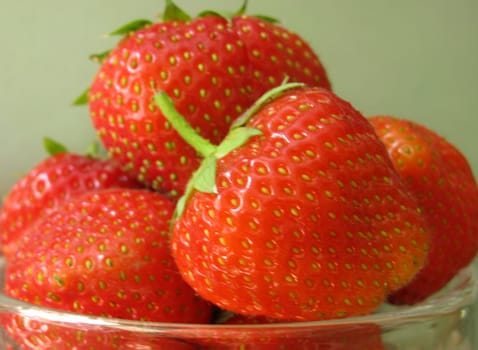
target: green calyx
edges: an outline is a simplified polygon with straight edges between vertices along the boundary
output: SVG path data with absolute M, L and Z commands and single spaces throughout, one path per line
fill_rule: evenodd
M 183 139 L 199 153 L 204 158 L 199 167 L 193 174 L 187 185 L 184 195 L 179 199 L 173 220 L 180 217 L 185 207 L 187 201 L 195 190 L 206 193 L 217 193 L 216 180 L 217 160 L 222 158 L 232 151 L 242 146 L 251 138 L 262 134 L 260 130 L 246 126 L 251 117 L 265 104 L 271 100 L 275 99 L 285 91 L 293 88 L 304 87 L 303 83 L 287 83 L 279 86 L 267 92 L 260 98 L 242 115 L 232 124 L 229 132 L 219 145 L 214 145 L 207 139 L 201 136 L 176 109 L 173 102 L 166 92 L 161 91 L 155 96 L 154 100 L 166 118 Z
M 44 137 L 43 144 L 44 148 L 49 156 L 54 156 L 63 153 L 70 153 L 69 149 L 63 144 L 53 139 L 48 137 Z M 89 144 L 84 155 L 91 158 L 107 158 L 106 151 L 102 146 L 98 139 Z
M 166 0 L 166 7 L 163 13 L 162 18 L 163 21 L 187 21 L 191 20 L 191 16 L 185 12 L 185 11 L 180 8 L 171 0 Z
M 138 19 L 131 21 L 113 31 L 108 34 L 108 36 L 121 36 L 128 35 L 129 33 L 137 31 L 153 23 L 151 20 L 145 19 Z
M 174 20 L 179 21 L 189 21 L 195 18 L 193 17 L 191 16 L 182 9 L 177 6 L 172 0 L 166 0 L 166 7 L 163 13 L 162 18 L 163 21 L 170 21 Z M 245 15 L 247 11 L 248 4 L 248 0 L 244 0 L 241 6 L 238 10 L 231 12 L 212 10 L 208 9 L 200 12 L 196 17 L 199 18 L 209 16 L 217 16 L 222 17 L 226 19 L 230 19 L 237 16 Z M 261 15 L 253 15 L 253 16 L 264 20 L 272 23 L 278 22 L 276 19 L 269 16 Z
M 229 20 L 233 18 L 233 17 L 245 15 L 247 11 L 248 4 L 248 0 L 244 0 L 242 6 L 237 10 L 231 13 L 227 12 L 223 12 L 215 10 L 205 10 L 199 13 L 197 17 L 213 16 L 217 16 L 222 17 L 227 20 Z M 259 18 L 267 22 L 274 23 L 280 22 L 276 19 L 272 17 L 265 15 L 251 15 L 251 17 L 254 17 Z
M 171 0 L 165 0 L 166 5 L 164 11 L 162 12 L 161 19 L 163 22 L 174 21 L 190 21 L 195 19 Z M 115 36 L 121 36 L 123 37 L 153 24 L 155 23 L 148 19 L 136 19 L 125 24 L 105 35 L 106 37 Z M 231 13 L 213 10 L 206 10 L 199 13 L 196 17 L 197 18 L 208 16 L 218 16 L 223 18 L 229 20 L 236 16 L 240 16 L 246 14 L 248 4 L 248 0 L 243 0 L 241 7 L 237 10 Z M 106 50 L 102 52 L 91 54 L 88 59 L 100 64 L 109 56 L 111 50 Z M 83 106 L 88 104 L 88 100 L 87 96 L 89 91 L 88 87 L 82 94 L 75 99 L 72 104 L 75 106 Z M 279 21 L 269 16 L 261 15 L 252 15 L 252 17 L 256 17 L 268 22 L 276 23 Z
M 64 145 L 59 142 L 48 137 L 43 138 L 43 144 L 45 149 L 48 154 L 52 156 L 55 155 L 62 153 L 68 153 L 68 150 Z
M 244 0 L 244 1 L 241 7 L 236 11 L 232 13 L 218 11 L 216 10 L 205 10 L 199 13 L 197 17 L 216 16 L 222 17 L 228 20 L 236 16 L 244 15 L 246 13 L 248 2 L 248 0 Z
M 187 185 L 184 195 L 179 200 L 175 212 L 174 219 L 180 216 L 184 210 L 187 200 L 195 190 L 207 193 L 216 193 L 216 168 L 217 160 L 227 154 L 232 150 L 240 146 L 253 136 L 261 134 L 259 130 L 242 126 L 232 129 L 220 145 L 214 145 L 207 139 L 201 136 L 186 120 L 176 109 L 173 102 L 165 92 L 161 91 L 155 97 L 155 102 L 159 107 L 164 115 L 175 129 L 186 142 L 190 145 L 204 158 L 199 167 L 193 174 Z
M 87 88 L 82 94 L 75 98 L 75 99 L 72 104 L 73 106 L 77 106 L 86 105 L 88 102 L 88 96 L 89 88 Z

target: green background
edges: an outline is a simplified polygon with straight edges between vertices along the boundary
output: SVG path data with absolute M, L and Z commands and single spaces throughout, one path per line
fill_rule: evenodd
M 478 174 L 477 138 L 478 120 L 478 0 L 319 0 L 254 0 L 249 3 L 250 13 L 268 14 L 281 20 L 283 24 L 302 35 L 318 53 L 327 68 L 335 91 L 366 115 L 388 114 L 411 119 L 427 125 L 457 145 L 469 159 Z M 104 37 L 107 33 L 132 19 L 142 17 L 153 18 L 161 12 L 165 1 L 157 0 L 88 0 L 76 1 L 54 0 L 26 0 L 10 1 L 0 0 L 0 170 L 0 194 L 4 194 L 17 178 L 46 156 L 40 143 L 44 136 L 50 136 L 65 143 L 72 151 L 83 152 L 95 137 L 86 108 L 72 107 L 71 103 L 89 84 L 98 66 L 88 60 L 89 54 L 102 51 L 113 46 L 117 39 Z M 178 4 L 194 14 L 206 7 L 233 11 L 241 6 L 242 0 L 212 1 L 177 0 Z
M 365 114 L 391 114 L 425 123 L 457 145 L 469 158 L 476 174 L 478 169 L 478 157 L 474 151 L 478 144 L 476 135 L 478 102 L 478 0 L 404 0 L 400 1 L 378 0 L 294 0 L 252 0 L 249 5 L 250 13 L 268 14 L 281 20 L 283 24 L 302 35 L 318 53 L 327 68 L 336 92 Z M 112 47 L 117 38 L 105 38 L 105 34 L 134 18 L 144 17 L 153 18 L 163 10 L 164 1 L 158 0 L 121 1 L 117 0 L 88 0 L 76 1 L 54 0 L 26 0 L 10 1 L 0 0 L 0 133 L 2 145 L 0 149 L 0 193 L 5 193 L 17 178 L 45 156 L 41 143 L 43 136 L 50 136 L 65 143 L 71 150 L 82 152 L 95 137 L 86 108 L 71 107 L 71 101 L 88 86 L 97 68 L 96 64 L 88 60 L 88 55 Z M 194 14 L 206 7 L 233 11 L 241 6 L 243 0 L 211 1 L 176 0 L 179 5 Z

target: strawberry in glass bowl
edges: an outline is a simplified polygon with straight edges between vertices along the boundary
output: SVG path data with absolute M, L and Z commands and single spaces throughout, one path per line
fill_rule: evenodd
M 49 156 L 16 184 L 5 198 L 0 216 L 2 245 L 0 311 L 1 349 L 332 349 L 336 350 L 445 349 L 467 350 L 476 347 L 472 309 L 476 299 L 476 276 L 471 264 L 478 250 L 478 230 L 473 219 L 478 210 L 478 188 L 469 164 L 459 150 L 435 132 L 415 123 L 392 117 L 366 117 L 333 91 L 320 59 L 302 38 L 267 17 L 246 16 L 244 7 L 231 16 L 207 10 L 194 19 L 168 0 L 162 22 L 134 21 L 114 33 L 124 35 L 115 49 L 96 57 L 102 64 L 83 100 L 89 105 L 91 120 L 109 155 L 103 158 L 74 155 L 63 148 Z

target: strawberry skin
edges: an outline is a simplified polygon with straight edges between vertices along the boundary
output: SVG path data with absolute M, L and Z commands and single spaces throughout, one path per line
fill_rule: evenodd
M 202 323 L 210 322 L 211 306 L 196 295 L 182 279 L 175 265 L 169 249 L 169 225 L 175 203 L 156 193 L 138 189 L 107 189 L 90 192 L 74 197 L 49 215 L 44 217 L 26 234 L 13 259 L 8 265 L 6 272 L 5 292 L 13 298 L 47 307 L 84 314 L 135 320 Z
M 212 350 L 288 350 L 300 349 L 305 350 L 327 349 L 340 350 L 385 350 L 385 346 L 382 341 L 381 333 L 381 329 L 378 325 L 365 323 L 353 325 L 332 325 L 326 326 L 322 325 L 315 328 L 305 325 L 303 329 L 293 327 L 289 329 L 281 327 L 279 323 L 284 323 L 282 321 L 260 316 L 242 315 L 236 314 L 223 323 L 227 325 L 247 325 L 278 324 L 278 328 L 273 330 L 264 329 L 260 332 L 257 328 L 251 331 L 247 329 L 241 330 L 241 335 L 236 338 L 227 339 L 228 346 L 220 345 L 219 346 L 211 345 L 205 349 Z M 218 335 L 219 342 L 225 343 L 225 341 Z M 210 343 L 215 343 L 211 339 Z
M 303 88 L 289 91 L 261 108 L 246 125 L 261 131 L 263 135 L 250 137 L 247 143 L 219 159 L 217 164 L 216 193 L 194 191 L 187 200 L 184 211 L 175 223 L 172 239 L 172 249 L 176 262 L 186 281 L 201 295 L 224 309 L 237 313 L 259 315 L 280 319 L 299 320 L 315 320 L 366 314 L 375 310 L 388 294 L 409 282 L 423 265 L 427 255 L 429 237 L 414 198 L 410 196 L 393 167 L 386 150 L 370 123 L 349 104 L 328 90 L 319 88 Z
M 430 254 L 426 265 L 409 285 L 389 297 L 390 301 L 397 304 L 412 304 L 422 300 L 441 289 L 453 278 L 460 269 L 468 265 L 476 255 L 478 248 L 478 222 L 475 217 L 478 212 L 478 188 L 470 166 L 462 153 L 440 135 L 415 122 L 388 116 L 377 116 L 369 118 L 387 148 L 394 165 L 410 190 L 416 197 L 427 223 L 431 236 Z
M 247 56 L 244 46 L 225 19 L 217 16 L 210 16 L 189 22 L 172 22 L 158 23 L 132 33 L 121 41 L 103 63 L 89 90 L 89 104 L 92 121 L 108 151 L 144 183 L 156 190 L 175 194 L 181 193 L 191 173 L 199 165 L 199 158 L 193 148 L 186 144 L 169 125 L 153 102 L 153 97 L 158 90 L 165 90 L 174 100 L 177 108 L 204 137 L 217 144 L 226 133 L 231 122 L 252 103 L 249 93 L 251 89 L 247 80 Z
M 39 320 L 37 316 L 30 318 L 25 316 L 1 314 L 0 320 L 10 339 L 14 340 L 16 344 L 20 345 L 22 350 L 122 350 L 132 349 L 177 350 L 197 350 L 197 347 L 180 340 L 170 339 L 151 335 L 144 333 L 140 334 L 136 331 L 117 330 L 112 327 L 104 326 L 79 324 L 72 322 L 72 320 L 79 321 L 78 318 L 71 318 L 69 322 L 61 322 L 57 320 L 46 324 L 47 321 Z M 18 349 L 20 348 L 16 345 L 10 349 Z
M 201 158 L 171 127 L 152 100 L 157 91 L 165 91 L 173 100 L 177 109 L 202 136 L 215 144 L 219 143 L 227 133 L 233 120 L 255 102 L 258 97 L 287 78 L 291 81 L 300 81 L 308 84 L 331 88 L 324 68 L 317 56 L 302 38 L 282 27 L 258 18 L 236 15 L 229 19 L 216 15 L 209 15 L 185 21 L 180 20 L 155 23 L 127 35 L 104 60 L 89 90 L 88 97 L 91 119 L 103 143 L 113 157 L 149 188 L 176 196 L 182 194 L 193 171 L 197 169 Z
M 94 189 L 116 187 L 138 187 L 139 183 L 134 178 L 122 171 L 118 163 L 113 160 L 106 160 L 70 153 L 61 153 L 49 156 L 38 164 L 16 183 L 4 199 L 0 213 L 0 230 L 2 246 L 2 252 L 7 259 L 14 255 L 18 242 L 23 234 L 34 221 L 56 209 L 60 204 L 74 196 Z
M 331 85 L 326 73 L 325 69 L 317 55 L 307 42 L 299 35 L 278 24 L 255 17 L 243 15 L 233 17 L 233 25 L 238 35 L 246 47 L 250 66 L 250 72 L 252 76 L 253 98 L 257 99 L 265 92 L 281 83 L 287 77 L 289 81 L 303 82 L 312 86 L 320 86 L 331 90 Z

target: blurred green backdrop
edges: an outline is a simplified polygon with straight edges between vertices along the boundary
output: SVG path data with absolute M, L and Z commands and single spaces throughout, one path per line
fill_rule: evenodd
M 478 144 L 475 132 L 478 128 L 477 114 L 478 104 L 478 0 L 404 0 L 400 1 L 378 0 L 294 0 L 251 0 L 249 4 L 250 13 L 268 14 L 281 20 L 285 25 L 304 36 L 317 51 L 327 68 L 336 92 L 351 102 L 366 115 L 385 113 L 413 119 L 428 125 L 458 145 L 469 158 L 478 174 L 478 157 L 474 151 Z M 47 135 L 64 142 L 74 151 L 83 151 L 95 136 L 89 120 L 87 108 L 72 107 L 70 102 L 88 86 L 97 68 L 96 64 L 88 60 L 88 55 L 111 47 L 118 38 L 104 38 L 105 34 L 132 19 L 141 17 L 154 18 L 164 7 L 164 0 L 137 0 L 133 1 L 101 0 L 66 1 L 62 0 L 30 0 L 8 1 L 2 0 L 0 10 L 0 131 L 2 146 L 0 150 L 0 193 L 4 193 L 18 177 L 45 156 L 41 143 L 42 137 Z M 178 4 L 194 14 L 205 8 L 235 10 L 241 6 L 243 0 L 215 1 L 177 0 Z
M 302 35 L 318 53 L 327 68 L 336 92 L 351 102 L 366 115 L 383 113 L 409 118 L 428 125 L 457 145 L 468 156 L 476 174 L 478 174 L 478 156 L 475 151 L 478 146 L 478 86 L 478 0 L 401 0 L 320 0 L 250 0 L 249 13 L 268 14 L 281 20 L 283 24 Z M 42 138 L 47 135 L 64 142 L 71 150 L 80 152 L 86 149 L 95 137 L 86 108 L 72 107 L 71 103 L 89 84 L 98 66 L 88 60 L 89 54 L 99 52 L 111 47 L 118 39 L 103 37 L 107 33 L 132 19 L 142 17 L 153 18 L 160 13 L 164 5 L 164 0 L 88 0 L 76 1 L 54 0 L 25 0 L 11 1 L 1 0 L 0 11 L 0 156 L 0 194 L 4 194 L 19 176 L 41 160 L 45 155 L 41 145 Z M 227 10 L 240 8 L 243 0 L 176 0 L 180 6 L 195 14 L 205 7 Z

